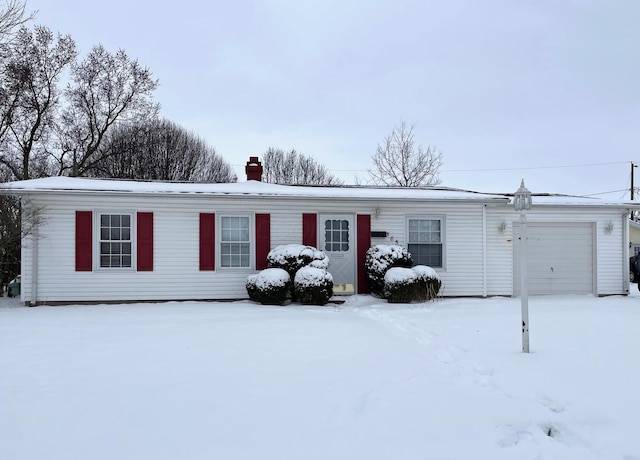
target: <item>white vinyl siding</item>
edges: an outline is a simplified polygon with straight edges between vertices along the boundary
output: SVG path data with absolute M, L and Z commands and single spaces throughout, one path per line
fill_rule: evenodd
M 34 196 L 30 198 L 32 205 L 46 209 L 46 215 L 40 227 L 23 241 L 22 290 L 24 300 L 47 302 L 147 300 L 224 299 L 248 298 L 245 286 L 247 276 L 254 273 L 252 253 L 249 266 L 209 271 L 199 271 L 199 213 L 216 213 L 216 267 L 220 269 L 220 217 L 244 214 L 250 217 L 250 229 L 253 235 L 253 211 L 271 215 L 271 249 L 283 244 L 302 243 L 302 214 L 310 212 L 320 214 L 370 214 L 372 231 L 386 232 L 387 237 L 372 238 L 372 244 L 407 244 L 407 217 L 444 216 L 446 229 L 443 268 L 435 268 L 443 282 L 442 296 L 513 295 L 513 257 L 512 224 L 519 218 L 511 206 L 468 202 L 435 202 L 400 200 L 367 200 L 263 197 L 258 195 L 235 197 L 207 197 L 194 195 L 156 196 L 78 193 Z M 154 213 L 154 272 L 140 272 L 129 270 L 102 270 L 91 272 L 76 272 L 74 263 L 75 243 L 75 210 L 139 210 Z M 534 208 L 527 215 L 530 222 L 588 222 L 594 225 L 594 292 L 599 295 L 626 293 L 623 282 L 628 276 L 628 260 L 624 263 L 623 245 L 624 210 L 613 207 L 536 206 L 534 200 Z M 614 223 L 612 231 L 605 230 L 610 221 Z M 379 217 L 374 216 L 379 207 Z

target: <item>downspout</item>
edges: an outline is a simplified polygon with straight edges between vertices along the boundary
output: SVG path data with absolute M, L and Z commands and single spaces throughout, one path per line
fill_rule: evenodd
M 482 244 L 482 264 L 483 268 L 482 273 L 482 282 L 483 286 L 482 291 L 482 296 L 487 298 L 487 234 L 487 217 L 486 215 L 487 205 L 485 204 L 482 209 L 482 225 L 483 229 Z
M 628 296 L 630 292 L 629 267 L 629 247 L 630 243 L 629 238 L 630 238 L 629 225 L 629 219 L 631 211 L 628 210 L 622 217 L 622 224 L 623 234 L 622 238 L 623 260 L 623 290 Z
M 33 306 L 37 305 L 38 291 L 38 260 L 39 232 L 37 227 L 33 229 L 32 239 L 32 243 L 33 247 L 32 254 L 32 261 L 31 294 L 31 301 L 29 302 L 29 306 Z

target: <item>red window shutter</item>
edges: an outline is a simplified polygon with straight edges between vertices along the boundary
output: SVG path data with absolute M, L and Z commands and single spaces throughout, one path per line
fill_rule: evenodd
M 256 243 L 256 248 L 255 257 L 256 255 L 255 266 L 256 270 L 261 270 L 267 268 L 268 265 L 267 260 L 267 256 L 270 250 L 270 214 L 256 214 L 255 217 Z
M 137 271 L 153 271 L 153 212 L 138 212 L 137 215 Z
M 365 263 L 366 253 L 371 245 L 371 215 L 357 215 L 357 264 L 358 294 L 364 294 L 369 293 L 369 289 L 365 272 Z
M 302 244 L 318 248 L 317 247 L 317 214 L 308 214 L 304 213 L 303 217 Z
M 200 216 L 199 251 L 199 268 L 201 271 L 208 270 L 215 270 L 215 213 L 201 213 Z
M 76 211 L 75 230 L 75 271 L 92 271 L 92 239 L 93 218 L 92 211 Z

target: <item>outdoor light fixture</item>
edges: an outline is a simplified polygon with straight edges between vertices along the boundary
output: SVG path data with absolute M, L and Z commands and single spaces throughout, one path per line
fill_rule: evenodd
M 503 220 L 499 225 L 498 228 L 498 230 L 500 233 L 504 233 L 506 231 L 506 227 L 507 227 L 506 221 Z
M 377 207 L 375 210 L 375 218 L 378 219 L 380 218 L 381 212 L 382 212 L 380 207 Z
M 531 193 L 524 185 L 524 180 L 522 180 L 520 187 L 514 194 L 514 207 L 516 211 L 522 213 L 531 209 L 532 202 Z
M 527 265 L 527 222 L 525 212 L 531 209 L 532 203 L 531 192 L 524 186 L 524 180 L 522 180 L 520 187 L 514 194 L 514 207 L 516 211 L 520 213 L 520 234 L 519 238 L 520 250 L 520 277 L 521 287 L 520 291 L 521 301 L 522 333 L 522 351 L 529 354 L 529 329 L 528 306 L 528 288 Z
M 613 232 L 614 226 L 613 222 L 609 221 L 609 222 L 605 227 L 605 232 L 609 234 Z

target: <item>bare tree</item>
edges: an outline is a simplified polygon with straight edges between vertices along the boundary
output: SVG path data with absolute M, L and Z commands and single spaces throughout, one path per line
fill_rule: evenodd
M 0 44 L 5 44 L 11 40 L 17 28 L 22 25 L 31 20 L 36 16 L 36 11 L 27 16 L 25 15 L 26 3 L 18 0 L 4 0 L 4 9 L 0 9 Z
M 21 254 L 21 247 L 23 238 L 34 233 L 44 221 L 44 208 L 35 206 L 27 200 L 8 195 L 0 194 L 0 286 L 4 285 L 11 279 L 20 272 Z M 10 171 L 0 164 L 0 182 L 6 182 L 11 175 Z
M 13 93 L 6 100 L 8 105 L 2 105 L 3 120 L 0 135 L 4 141 L 0 156 L 0 162 L 10 169 L 16 179 L 20 180 L 49 175 L 49 165 L 46 151 L 48 140 L 54 128 L 56 113 L 59 103 L 59 92 L 58 85 L 61 74 L 75 58 L 76 54 L 75 44 L 69 35 L 56 37 L 47 27 L 37 26 L 32 31 L 22 26 L 9 47 L 10 54 L 3 69 L 3 79 Z
M 56 158 L 59 166 L 59 172 L 79 177 L 92 168 L 100 159 L 101 146 L 108 131 L 116 124 L 134 124 L 153 117 L 157 114 L 159 107 L 152 101 L 152 95 L 159 83 L 152 78 L 150 70 L 141 66 L 138 62 L 129 58 L 123 49 L 112 55 L 103 46 L 99 45 L 94 47 L 84 61 L 72 67 L 72 80 L 65 92 L 68 104 L 62 115 L 59 125 L 59 154 Z
M 431 147 L 424 148 L 420 145 L 416 146 L 413 133 L 414 125 L 409 126 L 403 121 L 400 125 L 395 127 L 392 133 L 384 139 L 383 143 L 378 145 L 375 155 L 373 156 L 374 168 L 368 171 L 372 182 L 379 185 L 412 187 L 436 185 L 440 183 L 439 171 L 442 161 L 442 154 Z
M 262 161 L 263 165 L 263 175 L 262 179 L 264 182 L 289 185 L 342 185 L 343 181 L 332 175 L 326 167 L 320 164 L 312 158 L 299 153 L 295 150 L 286 152 L 281 149 L 270 148 L 263 155 Z
M 95 176 L 134 179 L 145 179 L 179 181 L 217 182 L 233 182 L 237 180 L 231 165 L 227 163 L 208 145 L 201 138 L 171 121 L 163 119 L 155 119 L 130 126 L 120 126 L 109 133 L 98 156 L 101 158 L 87 174 Z

